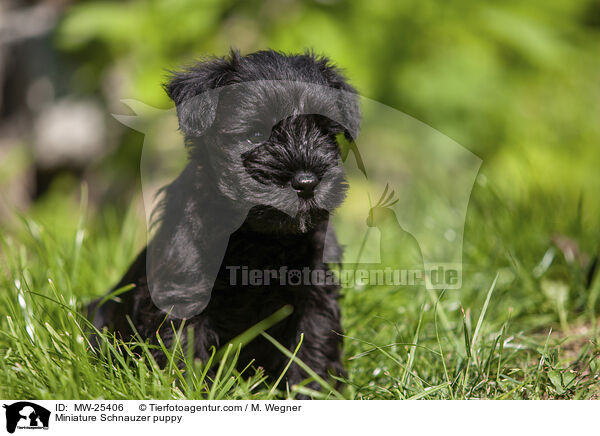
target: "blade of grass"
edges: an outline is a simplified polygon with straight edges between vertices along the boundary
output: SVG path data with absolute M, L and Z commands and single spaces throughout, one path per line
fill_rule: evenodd
M 406 399 L 410 400 L 417 400 L 426 397 L 443 389 L 447 387 L 449 387 L 449 383 L 446 382 L 434 387 L 428 388 L 422 392 L 418 393 Z
M 436 334 L 436 339 L 438 344 L 440 356 L 442 363 L 445 377 L 447 381 L 447 385 L 449 388 L 449 392 L 452 399 L 454 399 L 454 395 L 450 378 L 445 360 L 445 357 L 441 343 L 438 326 L 437 320 L 438 316 L 438 307 L 439 309 L 441 299 L 445 293 L 445 289 L 441 292 L 440 297 L 436 299 L 434 307 L 434 326 Z
M 345 399 L 344 396 L 335 389 L 328 383 L 322 378 L 312 369 L 301 360 L 297 357 L 294 357 L 292 353 L 288 350 L 276 340 L 265 332 L 261 333 L 261 335 L 274 345 L 278 350 L 291 359 L 311 377 L 325 389 L 331 392 L 336 398 L 341 399 Z
M 304 333 L 301 333 L 299 342 L 294 351 L 288 362 L 276 381 L 275 382 L 269 392 L 268 397 L 269 399 L 273 396 L 277 386 L 278 386 L 284 376 L 287 372 L 289 368 L 294 360 L 302 344 L 304 337 Z
M 416 347 L 412 347 L 409 353 L 408 361 L 404 372 L 402 376 L 401 383 L 402 389 L 404 389 L 404 393 L 406 396 L 407 388 L 407 384 L 409 380 L 409 375 L 411 371 L 413 366 Z M 416 330 L 413 339 L 413 344 L 418 344 L 420 331 L 424 312 L 425 304 L 423 303 L 421 307 L 419 318 Z
M 497 281 L 500 273 L 497 273 L 492 284 L 489 289 L 482 309 L 472 338 L 471 345 L 473 347 L 476 345 L 480 330 L 483 323 L 483 320 L 487 311 L 492 294 L 496 286 Z

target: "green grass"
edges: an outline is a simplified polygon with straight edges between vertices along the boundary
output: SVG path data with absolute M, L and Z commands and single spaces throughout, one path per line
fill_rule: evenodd
M 304 386 L 271 386 L 261 372 L 249 367 L 241 374 L 235 370 L 236 345 L 216 350 L 210 362 L 198 362 L 179 344 L 166 351 L 169 363 L 161 370 L 150 357 L 148 345 L 142 342 L 125 344 L 108 336 L 101 351 L 93 352 L 85 336 L 86 320 L 80 315 L 83 305 L 113 285 L 144 242 L 145 229 L 137 207 L 122 215 L 107 207 L 99 212 L 78 197 L 54 192 L 7 227 L 0 230 L 0 364 L 2 368 L 1 398 L 71 399 L 202 399 L 253 399 L 288 398 L 304 392 L 317 398 L 377 399 L 451 399 L 482 398 L 495 399 L 596 398 L 600 392 L 597 381 L 600 371 L 597 319 L 600 289 L 600 273 L 590 274 L 590 259 L 597 255 L 600 239 L 591 219 L 596 211 L 588 210 L 585 198 L 531 193 L 521 200 L 503 198 L 488 184 L 476 184 L 466 224 L 464 251 L 464 287 L 457 291 L 417 291 L 378 287 L 344 290 L 341 303 L 346 336 L 344 362 L 349 375 L 336 390 L 329 381 L 318 379 L 322 391 L 313 393 Z M 556 234 L 573 239 L 579 254 L 573 259 L 556 242 Z M 296 353 L 284 349 L 269 335 L 274 351 L 284 353 L 291 362 Z M 265 323 L 246 333 L 243 341 L 261 333 Z M 217 374 L 209 384 L 206 373 L 211 365 Z M 267 324 L 287 315 L 279 312 Z

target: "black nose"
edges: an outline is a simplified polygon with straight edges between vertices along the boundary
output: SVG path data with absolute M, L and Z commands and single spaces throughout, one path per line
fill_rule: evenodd
M 308 172 L 302 172 L 297 173 L 292 179 L 291 184 L 293 189 L 297 191 L 298 195 L 303 198 L 309 198 L 313 197 L 315 188 L 318 184 L 319 180 L 315 174 Z

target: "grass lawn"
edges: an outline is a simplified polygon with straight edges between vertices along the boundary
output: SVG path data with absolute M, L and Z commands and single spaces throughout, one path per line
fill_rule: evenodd
M 349 374 L 336 391 L 323 380 L 323 391 L 311 393 L 317 398 L 380 399 L 535 399 L 558 398 L 588 399 L 600 396 L 600 367 L 597 318 L 600 274 L 592 267 L 600 246 L 600 236 L 591 219 L 585 197 L 531 191 L 520 199 L 499 194 L 490 182 L 475 184 L 464 234 L 464 282 L 462 290 L 420 292 L 380 287 L 344 290 L 341 302 L 345 335 L 344 362 Z M 145 225 L 138 206 L 122 214 L 108 207 L 100 211 L 88 205 L 84 195 L 53 191 L 24 215 L 18 215 L 0 234 L 0 363 L 2 367 L 1 397 L 28 399 L 254 399 L 287 398 L 308 390 L 302 387 L 274 389 L 260 372 L 251 367 L 240 374 L 233 369 L 234 349 L 224 350 L 210 363 L 218 368 L 214 382 L 208 384 L 205 375 L 208 364 L 196 361 L 183 349 L 168 350 L 171 364 L 161 370 L 154 364 L 144 343 L 124 344 L 109 337 L 102 352 L 92 352 L 83 332 L 87 321 L 80 315 L 83 305 L 103 293 L 114 284 L 145 241 Z M 178 365 L 179 359 L 186 359 L 186 366 Z

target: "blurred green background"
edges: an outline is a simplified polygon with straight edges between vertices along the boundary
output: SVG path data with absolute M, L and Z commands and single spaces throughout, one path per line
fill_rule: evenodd
M 169 71 L 208 55 L 223 56 L 234 46 L 246 53 L 265 48 L 294 52 L 310 49 L 328 56 L 341 67 L 361 95 L 391 107 L 425 123 L 464 146 L 483 160 L 468 215 L 464 249 L 468 259 L 476 263 L 501 246 L 513 252 L 529 268 L 536 266 L 550 242 L 563 238 L 574 244 L 584 269 L 590 267 L 599 247 L 600 133 L 600 0 L 524 2 L 333 1 L 166 1 L 144 0 L 118 1 L 39 1 L 10 0 L 0 10 L 0 223 L 9 226 L 21 212 L 62 229 L 77 227 L 81 181 L 87 182 L 90 216 L 106 226 L 106 212 L 121 220 L 133 204 L 140 204 L 140 159 L 144 136 L 120 123 L 110 115 L 132 113 L 121 99 L 134 99 L 159 109 L 172 107 L 162 88 Z M 155 120 L 156 140 L 178 145 L 181 140 L 173 125 Z
M 110 113 L 128 113 L 119 99 L 133 98 L 157 107 L 170 107 L 161 86 L 168 70 L 210 54 L 223 55 L 233 46 L 245 53 L 265 48 L 294 52 L 310 48 L 331 57 L 344 71 L 361 94 L 422 120 L 483 158 L 482 173 L 508 196 L 526 201 L 531 190 L 587 197 L 585 215 L 597 217 L 597 205 L 600 126 L 598 122 L 600 101 L 600 1 L 549 0 L 544 2 L 398 1 L 225 1 L 221 0 L 34 2 L 10 1 L 0 8 L 0 78 L 2 82 L 0 134 L 0 189 L 4 203 L 26 207 L 64 173 L 76 175 L 71 181 L 84 177 L 91 181 L 92 198 L 116 200 L 112 193 L 135 188 L 142 137 L 111 118 Z M 79 112 L 90 110 L 84 129 L 89 138 L 75 146 L 62 142 L 48 124 L 65 124 L 53 130 L 72 132 Z
M 12 318 L 22 323 L 22 334 L 10 333 L 18 344 L 28 333 L 14 289 L 23 283 L 76 309 L 114 284 L 146 237 L 140 191 L 140 159 L 144 137 L 110 116 L 131 113 L 121 99 L 134 99 L 159 108 L 172 107 L 161 86 L 170 70 L 207 55 L 225 55 L 231 46 L 245 53 L 266 48 L 295 52 L 311 49 L 328 56 L 341 67 L 361 95 L 384 104 L 424 122 L 479 156 L 483 162 L 470 201 L 464 236 L 465 279 L 462 291 L 445 294 L 444 347 L 452 349 L 449 359 L 453 379 L 464 371 L 466 350 L 456 345 L 471 329 L 471 308 L 480 308 L 496 273 L 498 284 L 485 319 L 502 337 L 510 318 L 508 345 L 514 342 L 508 363 L 500 353 L 497 365 L 508 376 L 492 386 L 485 371 L 478 371 L 471 392 L 491 397 L 545 398 L 556 371 L 566 371 L 561 359 L 571 362 L 575 352 L 562 345 L 566 337 L 584 337 L 572 347 L 582 356 L 571 367 L 592 386 L 597 386 L 600 295 L 600 275 L 597 268 L 600 245 L 600 0 L 492 1 L 314 1 L 132 0 L 128 1 L 4 0 L 0 5 L 0 234 L 6 242 L 0 252 L 4 305 L 12 316 L 1 327 L 7 332 Z M 343 301 L 344 327 L 349 335 L 381 344 L 410 343 L 423 320 L 422 340 L 434 344 L 437 333 L 428 294 L 417 295 L 376 288 L 348 290 Z M 346 338 L 347 355 L 363 356 L 347 363 L 353 383 L 379 393 L 377 386 L 406 386 L 413 357 L 400 383 L 383 355 L 363 357 L 365 344 Z M 101 376 L 89 383 L 90 392 L 81 392 L 57 379 L 31 391 L 41 364 L 32 364 L 29 379 L 14 371 L 12 397 L 23 392 L 63 392 L 64 396 L 131 398 L 130 393 L 93 391 Z M 418 355 L 415 366 L 432 385 L 444 381 L 445 360 Z M 57 322 L 65 317 L 57 306 L 31 299 L 43 321 Z M 178 137 L 172 125 L 155 120 L 167 143 Z M 21 365 L 28 353 L 12 354 L 5 365 Z M 559 332 L 555 350 L 548 347 L 549 327 Z M 53 365 L 48 375 L 63 371 L 62 355 Z M 78 374 L 84 351 L 68 368 Z M 498 342 L 482 337 L 492 356 Z M 593 369 L 578 362 L 596 358 Z M 17 345 L 5 346 L 8 356 Z M 560 385 L 554 394 L 567 395 Z M 455 398 L 454 383 L 448 397 Z
M 188 1 L 10 1 L 0 8 L 0 222 L 9 225 L 21 211 L 65 230 L 76 227 L 81 181 L 88 182 L 90 216 L 104 223 L 106 210 L 120 220 L 133 204 L 140 204 L 140 161 L 144 135 L 119 123 L 111 114 L 131 114 L 131 109 L 120 101 L 131 98 L 157 108 L 173 107 L 162 88 L 169 71 L 209 55 L 223 56 L 234 46 L 244 54 L 267 47 L 292 53 L 310 49 L 326 55 L 342 68 L 360 94 L 420 120 L 479 156 L 483 161 L 468 215 L 465 253 L 472 243 L 471 257 L 486 257 L 498 244 L 493 235 L 502 237 L 529 268 L 536 265 L 550 241 L 558 236 L 576 239 L 577 251 L 582 247 L 587 268 L 598 249 L 600 136 L 600 1 L 493 2 L 361 1 Z M 182 139 L 165 117 L 154 121 L 154 140 L 178 146 Z M 538 249 L 518 233 L 539 221 Z M 481 224 L 494 218 L 508 224 L 482 229 Z
M 91 181 L 92 198 L 116 200 L 112 192 L 135 188 L 142 137 L 111 118 L 110 113 L 128 113 L 119 99 L 133 98 L 157 107 L 170 107 L 161 86 L 168 70 L 210 54 L 223 55 L 233 46 L 245 53 L 265 48 L 294 52 L 310 48 L 327 55 L 342 68 L 361 94 L 422 120 L 483 158 L 482 173 L 507 196 L 526 201 L 532 190 L 588 198 L 584 212 L 588 218 L 597 216 L 597 205 L 600 126 L 598 122 L 600 99 L 600 2 L 596 0 L 576 1 L 552 0 L 542 2 L 400 1 L 225 1 L 221 0 L 56 1 L 27 2 L 11 0 L 0 7 L 0 78 L 2 82 L 0 134 L 0 188 L 3 202 L 26 206 L 44 193 L 63 171 Z M 77 142 L 77 115 L 90 110 L 84 129 L 89 139 Z M 72 135 L 75 147 L 60 139 L 61 128 Z M 57 120 L 63 127 L 47 127 Z

